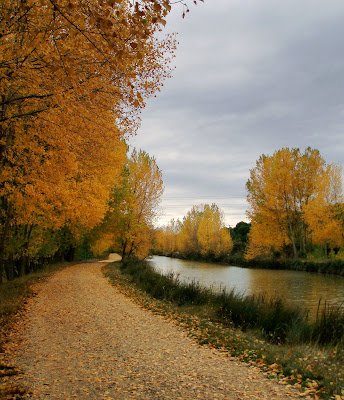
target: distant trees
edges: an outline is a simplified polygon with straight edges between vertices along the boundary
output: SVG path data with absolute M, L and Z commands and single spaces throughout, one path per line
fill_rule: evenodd
M 231 252 L 233 244 L 229 231 L 224 225 L 224 217 L 222 212 L 217 205 L 213 204 L 210 206 L 205 204 L 202 218 L 198 229 L 197 236 L 201 254 L 201 256 L 218 258 Z
M 194 256 L 200 254 L 200 246 L 198 240 L 198 232 L 200 224 L 204 214 L 204 205 L 197 205 L 199 206 L 194 206 L 188 211 L 186 216 L 184 216 L 181 226 L 177 241 L 179 251 L 187 256 Z
M 342 190 L 341 169 L 334 165 L 327 165 L 318 150 L 307 148 L 303 154 L 297 149 L 284 148 L 277 151 L 271 156 L 262 155 L 257 162 L 255 167 L 250 172 L 250 178 L 246 184 L 247 192 L 247 199 L 250 206 L 248 214 L 252 222 L 249 238 L 249 246 L 246 254 L 247 258 L 270 255 L 275 251 L 281 251 L 288 255 L 296 257 L 300 254 L 306 254 L 312 244 L 319 244 L 325 247 L 330 246 L 334 247 L 343 245 L 343 221 L 340 217 L 342 206 Z
M 250 230 L 251 224 L 243 221 L 239 221 L 234 228 L 230 228 L 230 232 L 233 242 L 233 252 L 240 254 L 244 254 L 248 241 L 248 235 Z
M 178 236 L 181 230 L 182 224 L 180 220 L 173 219 L 163 228 L 158 228 L 154 230 L 154 237 L 153 248 L 155 252 L 162 253 L 173 253 L 178 251 L 179 247 L 178 240 Z
M 184 218 L 182 222 L 178 220 L 176 221 L 172 220 L 164 229 L 157 230 L 156 235 L 156 249 L 163 252 L 179 252 L 188 257 L 203 257 L 212 259 L 216 259 L 228 254 L 231 250 L 233 245 L 229 230 L 225 227 L 223 213 L 216 204 L 208 205 L 209 204 L 193 206 Z

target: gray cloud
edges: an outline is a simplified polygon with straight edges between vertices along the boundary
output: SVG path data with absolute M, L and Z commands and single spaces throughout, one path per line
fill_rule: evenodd
M 172 217 L 182 217 L 190 206 L 204 200 L 223 204 L 227 223 L 233 224 L 245 218 L 245 184 L 257 158 L 263 153 L 270 154 L 282 147 L 318 148 L 326 161 L 343 164 L 344 144 L 344 24 L 344 3 L 340 1 L 316 2 L 309 0 L 278 2 L 273 0 L 247 1 L 212 0 L 193 8 L 185 20 L 181 20 L 181 10 L 176 10 L 169 20 L 170 30 L 178 30 L 180 44 L 175 61 L 176 67 L 173 78 L 168 80 L 157 98 L 151 99 L 142 115 L 142 126 L 137 137 L 131 141 L 132 146 L 143 148 L 156 157 L 158 164 L 163 172 L 166 191 L 163 203 L 167 215 L 161 218 L 161 224 Z

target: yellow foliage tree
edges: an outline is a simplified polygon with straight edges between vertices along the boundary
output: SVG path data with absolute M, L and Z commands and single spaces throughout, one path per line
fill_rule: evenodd
M 328 247 L 335 248 L 343 247 L 343 237 L 344 233 L 342 216 L 343 212 L 342 180 L 341 182 L 342 171 L 340 167 L 335 165 L 331 165 L 326 168 L 323 176 L 318 179 L 318 190 L 315 196 L 310 199 L 304 210 L 303 216 L 306 223 L 313 243 L 319 245 L 324 246 L 325 254 L 327 254 Z
M 251 258 L 261 255 L 267 255 L 274 251 L 288 251 L 290 247 L 294 257 L 298 257 L 299 251 L 306 252 L 310 237 L 309 228 L 312 224 L 313 238 L 315 238 L 315 228 L 316 220 L 312 214 L 311 208 L 315 210 L 315 203 L 317 208 L 324 210 L 326 203 L 323 193 L 327 193 L 331 197 L 342 186 L 338 169 L 333 166 L 326 165 L 318 150 L 307 148 L 303 154 L 297 149 L 284 148 L 277 151 L 271 156 L 262 155 L 257 162 L 255 168 L 250 171 L 250 178 L 247 183 L 247 199 L 250 206 L 248 214 L 252 222 L 251 230 L 249 235 L 250 241 L 246 257 Z M 336 188 L 331 184 L 332 180 L 337 182 Z
M 80 227 L 89 229 L 101 220 L 105 213 L 111 189 L 116 182 L 125 160 L 125 146 L 123 139 L 134 131 L 138 124 L 138 113 L 145 103 L 145 99 L 158 90 L 163 80 L 169 73 L 168 62 L 175 45 L 173 37 L 157 40 L 154 35 L 165 23 L 164 18 L 172 7 L 166 0 L 116 1 L 86 0 L 77 1 L 53 0 L 34 1 L 0 0 L 0 123 L 0 283 L 5 259 L 26 255 L 34 232 L 42 232 L 41 228 L 57 230 L 66 224 L 77 233 Z M 19 229 L 24 233 L 16 254 L 9 254 L 9 240 Z
M 99 257 L 108 252 L 112 248 L 114 241 L 114 234 L 110 232 L 105 232 L 107 233 L 103 233 L 100 237 L 95 240 L 91 247 L 91 250 L 95 256 Z
M 223 214 L 217 205 L 213 204 L 210 206 L 206 204 L 204 206 L 202 219 L 199 225 L 197 235 L 200 251 L 202 256 L 218 258 L 229 253 L 232 249 L 233 245 L 229 230 L 225 228 Z
M 121 187 L 114 189 L 110 202 L 110 209 L 99 229 L 102 234 L 113 233 L 115 240 L 115 246 L 118 246 L 124 260 L 133 258 L 144 259 L 148 255 L 152 245 L 153 227 L 154 221 L 157 215 L 160 201 L 164 189 L 163 187 L 162 174 L 157 165 L 155 159 L 142 150 L 138 152 L 134 149 L 125 167 L 123 174 Z
M 191 209 L 183 219 L 181 229 L 177 239 L 178 243 L 178 248 L 180 252 L 188 256 L 196 255 L 200 253 L 200 248 L 198 240 L 198 231 L 203 215 L 203 205 L 199 205 L 191 207 Z
M 193 206 L 184 218 L 182 222 L 173 220 L 164 229 L 160 229 L 157 233 L 157 245 L 159 250 L 168 253 L 178 252 L 188 257 L 197 257 L 201 256 L 205 257 L 218 258 L 227 254 L 232 250 L 233 244 L 229 231 L 224 225 L 223 213 L 217 205 L 214 204 L 210 205 L 206 204 L 202 205 Z
M 152 246 L 154 253 L 161 254 L 165 252 L 166 244 L 165 237 L 165 233 L 163 229 L 162 228 L 158 228 L 153 231 L 153 246 Z

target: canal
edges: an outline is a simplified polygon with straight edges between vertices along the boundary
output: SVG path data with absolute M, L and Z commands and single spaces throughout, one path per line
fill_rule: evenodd
M 238 292 L 250 295 L 254 294 L 265 293 L 269 296 L 277 296 L 281 297 L 288 303 L 297 305 L 309 311 L 311 315 L 315 315 L 318 305 L 320 299 L 329 303 L 339 305 L 344 302 L 344 277 L 297 271 L 256 269 L 245 268 L 201 262 L 184 260 L 160 256 L 154 256 L 149 261 L 156 269 L 165 274 L 171 272 L 179 275 L 180 280 L 189 282 L 195 280 L 208 287 L 213 287 L 215 291 L 225 287 L 228 291 L 234 288 Z

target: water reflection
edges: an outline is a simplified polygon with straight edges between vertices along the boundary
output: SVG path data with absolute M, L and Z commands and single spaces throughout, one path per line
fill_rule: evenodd
M 150 261 L 155 267 L 164 273 L 171 272 L 178 273 L 181 279 L 187 281 L 197 280 L 203 285 L 210 287 L 211 286 L 217 289 L 223 287 L 229 289 L 233 288 L 242 293 L 249 294 L 266 293 L 270 296 L 276 295 L 285 299 L 285 301 L 299 306 L 310 311 L 313 316 L 316 312 L 320 298 L 334 304 L 339 304 L 344 302 L 344 278 L 339 276 L 325 275 L 320 274 L 296 271 L 265 270 L 244 268 L 200 262 L 181 260 L 158 256 L 154 256 Z

